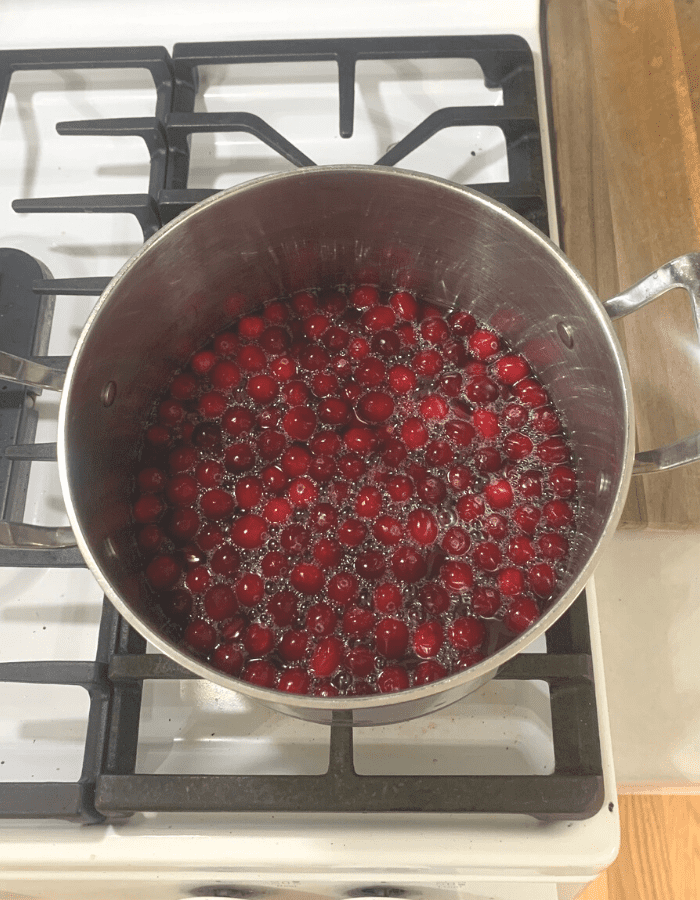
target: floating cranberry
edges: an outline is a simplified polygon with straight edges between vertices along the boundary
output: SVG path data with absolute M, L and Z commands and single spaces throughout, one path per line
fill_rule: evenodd
M 298 607 L 298 600 L 292 592 L 288 590 L 282 590 L 270 598 L 267 603 L 267 610 L 275 625 L 282 627 L 289 626 L 295 620 Z
M 557 465 L 566 462 L 569 458 L 569 451 L 565 441 L 557 436 L 543 440 L 536 448 L 536 453 L 543 462 L 548 465 Z
M 514 355 L 507 355 L 499 359 L 494 366 L 495 375 L 501 383 L 512 386 L 525 377 L 530 374 L 530 368 L 527 362 L 522 356 Z
M 363 454 L 367 454 L 375 449 L 377 445 L 377 437 L 375 431 L 365 426 L 357 426 L 348 429 L 343 438 L 346 447 L 349 451 Z
M 188 471 L 195 465 L 197 458 L 197 453 L 193 447 L 182 446 L 184 447 L 178 447 L 171 451 L 168 457 L 168 468 L 172 474 L 176 474 Z
M 484 513 L 485 505 L 481 496 L 473 494 L 465 494 L 456 502 L 456 510 L 460 519 L 465 522 L 471 522 L 478 518 Z
M 369 285 L 362 285 L 355 288 L 350 292 L 348 300 L 350 304 L 358 309 L 366 309 L 378 305 L 380 301 L 380 294 L 376 287 Z
M 133 515 L 136 522 L 140 524 L 151 524 L 157 522 L 165 510 L 165 506 L 162 500 L 154 494 L 145 494 L 136 501 L 133 507 Z
M 478 376 L 470 379 L 466 386 L 466 394 L 470 401 L 476 404 L 485 404 L 494 402 L 498 395 L 498 389 L 494 382 L 485 376 Z
M 460 447 L 469 447 L 475 436 L 475 430 L 468 422 L 459 420 L 451 420 L 445 424 L 445 433 L 447 437 Z
M 389 305 L 394 311 L 399 318 L 408 321 L 415 321 L 418 315 L 418 304 L 413 295 L 405 291 L 400 291 L 393 294 L 389 297 Z
M 496 540 L 502 540 L 507 534 L 509 530 L 509 524 L 506 518 L 496 513 L 492 513 L 484 518 L 484 528 L 487 534 L 492 538 Z
M 503 461 L 498 450 L 493 447 L 481 447 L 474 455 L 474 464 L 479 471 L 485 473 L 490 473 L 498 471 L 503 466 Z
M 466 466 L 455 466 L 448 471 L 448 480 L 450 485 L 458 492 L 463 492 L 467 490 L 472 486 L 473 480 L 472 472 Z
M 411 546 L 405 545 L 399 547 L 392 556 L 391 561 L 391 567 L 395 577 L 399 581 L 409 583 L 416 583 L 426 576 L 427 569 L 427 565 L 423 556 Z
M 556 576 L 551 566 L 547 563 L 538 563 L 530 568 L 528 575 L 528 581 L 531 589 L 536 596 L 543 599 L 551 597 L 554 592 L 556 581 Z
M 274 377 L 280 382 L 286 382 L 295 377 L 297 370 L 296 363 L 288 356 L 281 356 L 270 364 L 270 369 Z
M 191 400 L 195 395 L 198 389 L 198 381 L 194 376 L 189 373 L 182 373 L 174 378 L 170 386 L 170 393 L 173 398 L 180 401 L 184 401 Z
M 433 659 L 419 663 L 414 674 L 414 686 L 420 686 L 437 681 L 443 678 L 447 675 L 447 670 L 442 664 Z
M 541 511 L 535 506 L 529 503 L 525 503 L 515 509 L 512 515 L 512 519 L 517 526 L 524 532 L 530 535 L 535 533 L 541 517 Z
M 292 440 L 303 441 L 308 440 L 314 432 L 316 425 L 316 416 L 312 409 L 305 407 L 295 407 L 287 412 L 283 417 L 282 422 L 282 427 Z
M 279 645 L 279 652 L 282 658 L 287 662 L 297 662 L 305 658 L 309 645 L 309 636 L 305 631 L 295 630 L 291 630 L 284 633 Z
M 371 343 L 371 348 L 373 352 L 388 358 L 396 355 L 401 350 L 401 340 L 397 332 L 388 330 L 382 330 L 374 334 Z
M 545 434 L 555 434 L 561 430 L 561 421 L 553 409 L 544 407 L 534 410 L 531 419 L 531 423 L 534 429 L 539 432 Z
M 569 543 L 565 537 L 556 533 L 549 532 L 542 535 L 538 541 L 538 549 L 544 558 L 554 560 L 560 560 L 565 558 L 569 551 Z
M 193 372 L 200 376 L 205 375 L 215 366 L 217 360 L 216 356 L 213 352 L 206 350 L 195 353 L 190 362 L 190 366 Z
M 154 589 L 161 590 L 173 587 L 178 580 L 181 574 L 181 569 L 177 561 L 170 555 L 156 556 L 146 567 L 145 573 L 148 580 Z
M 383 500 L 381 492 L 376 488 L 371 486 L 367 486 L 360 489 L 355 502 L 355 513 L 360 517 L 374 519 L 378 514 L 382 508 Z
M 238 608 L 238 604 L 237 595 L 231 587 L 225 584 L 218 584 L 208 588 L 204 596 L 204 607 L 209 617 L 215 621 L 219 621 L 229 618 L 235 614 Z
M 233 355 L 240 345 L 237 335 L 230 331 L 226 331 L 217 335 L 214 340 L 214 350 L 217 355 L 224 357 Z
M 370 354 L 370 345 L 364 338 L 356 337 L 349 341 L 347 348 L 347 353 L 350 358 L 356 360 L 363 359 Z
M 440 505 L 445 499 L 447 495 L 447 489 L 445 484 L 442 479 L 436 476 L 429 475 L 417 482 L 416 489 L 418 496 L 425 502 L 434 506 Z
M 390 418 L 394 411 L 394 401 L 386 394 L 376 391 L 371 391 L 361 396 L 357 405 L 357 411 L 360 418 L 367 422 L 376 423 L 381 423 Z
M 309 662 L 309 667 L 314 676 L 318 678 L 328 678 L 336 671 L 342 661 L 343 653 L 343 645 L 339 638 L 333 636 L 329 636 L 322 639 L 315 648 Z
M 474 650 L 480 648 L 486 640 L 486 628 L 480 620 L 472 616 L 465 616 L 456 618 L 448 630 L 448 638 L 453 647 L 459 650 Z
M 540 473 L 536 471 L 526 471 L 520 477 L 518 481 L 518 488 L 524 497 L 533 498 L 539 498 L 542 494 L 542 477 Z
M 414 390 L 417 384 L 416 372 L 404 365 L 398 364 L 393 366 L 388 373 L 388 382 L 393 391 L 397 394 L 407 394 Z
M 235 406 L 226 410 L 222 418 L 222 427 L 225 432 L 233 437 L 237 437 L 250 432 L 255 422 L 255 415 L 250 409 L 240 406 Z
M 375 645 L 378 652 L 387 659 L 399 659 L 403 657 L 408 646 L 409 634 L 407 625 L 402 621 L 391 618 L 384 618 L 375 626 Z
M 521 402 L 527 406 L 533 408 L 541 407 L 547 404 L 548 400 L 547 394 L 538 382 L 533 379 L 525 379 L 522 380 L 515 385 L 514 390 Z
M 442 625 L 436 621 L 430 621 L 419 626 L 416 630 L 413 637 L 413 648 L 417 656 L 424 658 L 431 658 L 437 656 L 442 647 L 444 636 L 444 631 Z
M 386 563 L 383 554 L 377 550 L 367 550 L 357 555 L 355 563 L 355 570 L 358 576 L 366 580 L 376 580 L 380 578 L 384 575 L 386 568 Z
M 490 358 L 498 353 L 500 349 L 500 341 L 496 333 L 483 329 L 472 332 L 469 338 L 468 343 L 469 348 L 473 355 L 479 360 L 485 360 Z
M 310 689 L 311 681 L 309 675 L 303 670 L 294 668 L 286 670 L 280 674 L 277 684 L 277 690 L 288 693 L 301 694 L 308 694 Z
M 428 545 L 434 543 L 438 534 L 438 526 L 435 518 L 429 511 L 422 509 L 415 509 L 410 512 L 407 518 L 407 529 L 412 538 L 417 542 L 423 545 Z
M 273 325 L 264 330 L 259 339 L 259 344 L 266 352 L 271 354 L 282 353 L 289 348 L 291 341 L 289 334 L 285 329 L 278 325 Z
M 232 546 L 227 544 L 217 549 L 212 556 L 210 566 L 213 573 L 225 576 L 231 576 L 235 574 L 239 571 L 241 559 L 238 551 Z
M 500 423 L 497 414 L 491 411 L 481 409 L 477 409 L 474 413 L 472 420 L 477 431 L 485 438 L 494 438 L 498 436 L 500 432 Z
M 566 466 L 560 465 L 554 467 L 549 476 L 549 482 L 554 493 L 559 497 L 565 499 L 572 497 L 576 489 L 576 476 L 573 470 Z
M 539 617 L 540 613 L 537 604 L 533 599 L 526 597 L 516 597 L 508 606 L 503 620 L 504 624 L 511 632 L 520 633 L 528 629 Z
M 195 565 L 187 574 L 185 578 L 185 583 L 188 589 L 194 594 L 205 593 L 211 582 L 211 576 L 207 568 L 202 565 Z
M 515 430 L 520 429 L 527 423 L 529 415 L 528 409 L 520 404 L 513 403 L 505 406 L 501 413 L 501 418 L 506 426 Z
M 254 607 L 263 599 L 265 590 L 263 579 L 256 573 L 246 573 L 236 582 L 235 589 L 235 594 L 236 598 L 241 605 L 248 607 Z
M 469 536 L 462 528 L 454 527 L 447 530 L 442 539 L 441 546 L 444 551 L 450 555 L 455 556 L 465 555 L 469 549 L 471 541 Z
M 505 509 L 512 506 L 514 498 L 512 487 L 508 481 L 504 479 L 500 479 L 487 485 L 484 491 L 487 500 L 492 509 Z
M 247 513 L 242 516 L 233 523 L 230 530 L 230 535 L 233 542 L 236 546 L 246 549 L 255 549 L 261 547 L 265 540 L 267 532 L 267 525 L 264 519 L 260 516 L 255 514 Z
M 327 604 L 319 603 L 311 606 L 307 612 L 305 623 L 307 632 L 320 637 L 324 637 L 334 632 L 337 622 L 337 615 Z
M 149 554 L 155 553 L 162 545 L 165 539 L 163 531 L 156 524 L 148 524 L 139 530 L 137 540 L 138 544 L 142 551 Z
M 290 583 L 294 589 L 306 595 L 314 595 L 320 592 L 323 588 L 325 581 L 324 574 L 317 564 L 302 562 L 295 565 L 291 571 L 290 576 Z
M 525 585 L 525 579 L 523 571 L 519 568 L 513 567 L 506 567 L 498 573 L 497 581 L 498 583 L 498 588 L 501 594 L 511 597 L 521 593 L 524 589 Z
M 494 588 L 482 586 L 478 586 L 474 588 L 472 596 L 472 609 L 476 616 L 484 618 L 494 617 L 501 607 L 501 597 L 498 591 Z
M 573 522 L 574 515 L 570 505 L 562 500 L 552 500 L 545 504 L 543 508 L 543 513 L 546 520 L 551 527 L 561 529 L 569 526 Z
M 213 666 L 226 674 L 236 677 L 240 674 L 243 668 L 244 660 L 244 656 L 239 647 L 232 643 L 225 643 L 218 646 L 212 655 L 211 662 Z
M 256 658 L 261 658 L 267 655 L 274 647 L 274 635 L 271 629 L 265 627 L 257 623 L 252 623 L 245 632 L 243 639 L 244 646 L 250 656 Z
M 359 646 L 346 651 L 344 661 L 349 672 L 353 675 L 359 677 L 367 677 L 375 670 L 376 660 L 375 653 L 368 648 L 363 646 Z
M 172 436 L 170 430 L 166 427 L 162 425 L 153 425 L 146 430 L 146 440 L 152 447 L 164 447 L 170 444 Z
M 443 369 L 444 363 L 442 356 L 437 350 L 429 349 L 417 353 L 413 358 L 411 365 L 413 369 L 418 375 L 426 377 L 432 377 L 437 375 Z
M 502 553 L 498 546 L 492 542 L 483 542 L 476 545 L 474 549 L 474 560 L 477 566 L 483 571 L 491 573 L 496 571 L 502 562 Z
M 440 583 L 449 591 L 456 593 L 461 593 L 471 588 L 473 581 L 473 574 L 471 566 L 465 562 L 457 560 L 446 560 L 441 566 L 439 572 Z
M 396 475 L 387 479 L 386 484 L 386 490 L 392 500 L 399 503 L 404 502 L 409 499 L 413 494 L 414 488 L 412 480 L 406 476 L 402 475 Z
M 536 550 L 534 544 L 528 537 L 522 536 L 517 536 L 512 538 L 508 545 L 507 552 L 509 559 L 518 566 L 523 566 L 532 561 L 536 555 Z
M 265 460 L 272 460 L 277 459 L 284 448 L 286 444 L 285 436 L 278 431 L 268 430 L 260 435 L 257 441 L 257 446 L 258 454 Z
M 167 527 L 168 532 L 176 543 L 181 543 L 191 540 L 197 533 L 201 524 L 199 515 L 194 509 L 187 507 L 173 510 L 168 520 Z
M 513 432 L 506 436 L 503 446 L 505 454 L 510 460 L 519 461 L 524 459 L 531 454 L 534 446 L 532 441 L 527 435 Z
M 466 311 L 456 310 L 448 315 L 447 321 L 451 328 L 453 333 L 462 336 L 468 336 L 472 334 L 476 327 L 476 322 L 473 316 Z
M 242 674 L 242 678 L 247 682 L 259 687 L 274 688 L 277 678 L 278 673 L 276 667 L 271 663 L 262 659 L 258 659 L 250 662 L 245 668 Z
M 199 654 L 206 654 L 213 650 L 216 644 L 217 638 L 217 633 L 213 626 L 202 619 L 194 619 L 187 627 L 184 632 L 183 638 L 185 643 L 195 652 Z

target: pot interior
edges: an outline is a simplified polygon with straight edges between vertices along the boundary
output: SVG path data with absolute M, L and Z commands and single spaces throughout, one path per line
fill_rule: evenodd
M 163 229 L 124 267 L 103 295 L 82 335 L 69 372 L 62 433 L 65 498 L 95 570 L 145 626 L 158 630 L 138 567 L 130 520 L 134 465 L 145 423 L 160 388 L 200 345 L 230 320 L 232 295 L 237 313 L 301 289 L 370 282 L 387 289 L 400 285 L 442 307 L 466 307 L 476 318 L 497 329 L 532 365 L 561 412 L 576 454 L 580 494 L 579 531 L 563 594 L 588 563 L 619 504 L 629 453 L 629 420 L 623 364 L 603 307 L 567 262 L 534 228 L 479 194 L 429 177 L 374 167 L 336 167 L 304 170 L 235 188 L 199 205 Z M 108 384 L 115 387 L 112 405 L 103 402 Z

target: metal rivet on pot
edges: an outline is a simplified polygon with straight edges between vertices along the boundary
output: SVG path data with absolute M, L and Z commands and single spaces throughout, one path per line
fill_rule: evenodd
M 116 396 L 116 384 L 113 380 L 104 385 L 101 394 L 101 403 L 107 408 L 113 404 Z
M 570 325 L 560 321 L 557 325 L 557 332 L 562 342 L 568 349 L 572 349 L 574 344 L 573 330 Z
M 609 493 L 612 484 L 612 480 L 608 474 L 603 472 L 600 472 L 597 477 L 596 490 L 598 496 L 603 496 Z

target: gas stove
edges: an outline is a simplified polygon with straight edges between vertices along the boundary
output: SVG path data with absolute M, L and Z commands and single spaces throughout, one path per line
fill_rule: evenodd
M 574 897 L 618 852 L 618 819 L 593 583 L 560 621 L 480 691 L 438 714 L 395 726 L 351 730 L 340 719 L 331 729 L 282 717 L 185 672 L 150 649 L 103 597 L 75 548 L 0 547 L 0 618 L 5 639 L 0 654 L 0 829 L 5 847 L 0 897 L 123 897 L 386 896 L 532 898 Z M 521 3 L 504 18 L 487 2 L 354 4 L 351 16 L 305 0 L 293 17 L 287 4 L 262 2 L 255 8 L 216 3 L 195 18 L 177 4 L 154 3 L 139 12 L 138 27 L 108 2 L 97 16 L 79 3 L 61 3 L 61 24 L 47 3 L 23 3 L 0 14 L 6 42 L 0 54 L 0 137 L 4 174 L 0 182 L 0 318 L 0 348 L 63 369 L 97 296 L 140 244 L 181 211 L 219 189 L 297 166 L 353 162 L 400 166 L 468 184 L 509 206 L 557 240 L 555 206 L 537 1 Z M 67 524 L 54 460 L 58 397 L 2 383 L 0 397 L 0 496 L 3 520 L 57 529 Z M 68 24 L 88 17 L 78 44 Z M 11 543 L 22 531 L 0 526 L 0 539 Z

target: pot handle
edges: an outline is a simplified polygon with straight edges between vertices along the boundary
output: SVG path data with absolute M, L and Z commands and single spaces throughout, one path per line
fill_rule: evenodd
M 64 384 L 66 373 L 61 370 L 52 368 L 31 360 L 16 356 L 4 351 L 0 351 L 0 379 L 27 386 L 57 391 L 61 391 Z
M 609 316 L 613 320 L 634 312 L 673 288 L 682 288 L 687 291 L 691 302 L 696 330 L 700 341 L 700 253 L 694 252 L 679 257 L 667 263 L 625 291 L 603 303 Z M 633 470 L 634 475 L 665 471 L 700 460 L 700 431 L 672 444 L 636 454 Z

